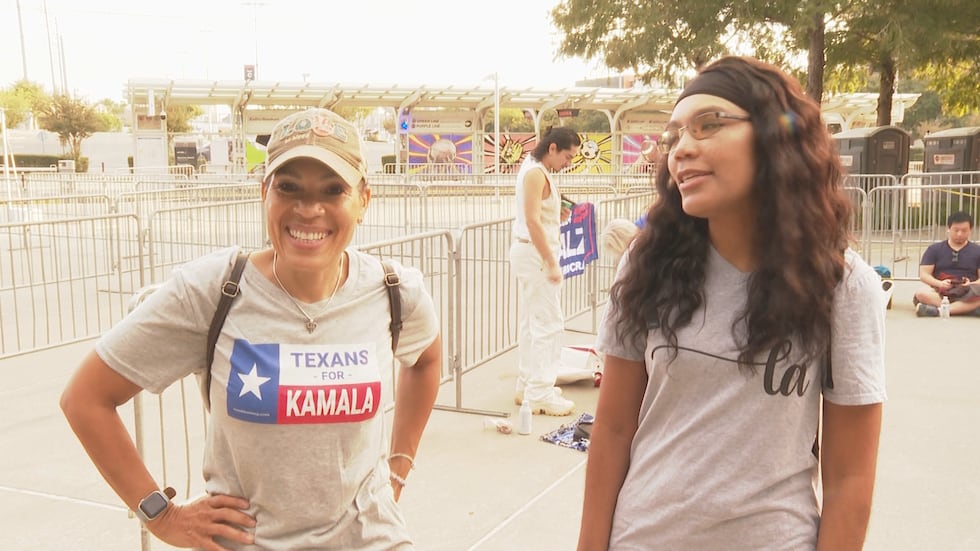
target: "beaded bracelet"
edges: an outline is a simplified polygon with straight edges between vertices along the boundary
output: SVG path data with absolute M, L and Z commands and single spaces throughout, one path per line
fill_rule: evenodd
M 407 481 L 402 477 L 392 472 L 390 475 L 390 479 L 396 483 L 403 488 L 407 485 Z
M 388 461 L 397 458 L 402 458 L 407 459 L 410 463 L 410 467 L 413 471 L 415 468 L 415 462 L 413 457 L 407 454 L 401 453 L 394 453 L 389 455 Z

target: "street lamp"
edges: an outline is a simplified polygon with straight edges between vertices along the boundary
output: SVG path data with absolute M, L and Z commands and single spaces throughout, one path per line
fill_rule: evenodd
M 494 158 L 495 174 L 500 174 L 499 153 L 500 155 L 500 138 L 499 134 L 500 120 L 500 104 L 499 81 L 499 74 L 495 71 L 493 75 L 494 77 Z
M 494 173 L 499 175 L 500 171 L 499 155 L 500 147 L 499 132 L 500 122 L 500 102 L 499 79 L 499 73 L 495 71 L 491 74 L 486 75 L 483 80 L 488 80 L 492 78 L 494 82 Z
M 254 74 L 258 76 L 258 48 L 259 38 L 257 26 L 257 12 L 258 8 L 268 6 L 267 2 L 251 0 L 247 1 L 243 1 L 241 5 L 252 7 L 253 15 L 254 54 Z

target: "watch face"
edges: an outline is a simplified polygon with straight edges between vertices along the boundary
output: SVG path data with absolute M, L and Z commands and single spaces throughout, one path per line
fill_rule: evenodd
M 152 493 L 141 501 L 139 505 L 140 510 L 148 519 L 152 520 L 166 509 L 169 501 L 161 492 L 157 491 Z

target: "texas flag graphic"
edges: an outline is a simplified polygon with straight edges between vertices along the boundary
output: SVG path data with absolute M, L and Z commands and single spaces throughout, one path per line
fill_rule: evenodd
M 235 341 L 231 359 L 231 370 L 227 387 L 227 412 L 230 417 L 249 422 L 273 424 L 315 424 L 357 422 L 372 418 L 380 408 L 381 388 L 380 371 L 374 343 L 335 345 L 310 345 L 254 344 L 239 338 Z

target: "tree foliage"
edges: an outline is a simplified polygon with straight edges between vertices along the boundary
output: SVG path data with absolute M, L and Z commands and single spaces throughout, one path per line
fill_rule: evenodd
M 194 105 L 173 105 L 166 108 L 166 123 L 168 135 L 190 132 L 192 128 L 190 121 L 195 118 L 203 114 L 203 110 L 200 106 Z
M 51 98 L 40 85 L 29 81 L 22 80 L 16 82 L 7 89 L 0 90 L 0 107 L 4 108 L 8 127 L 15 127 L 27 120 L 31 113 L 41 112 L 46 106 L 50 104 Z
M 62 145 L 74 160 L 78 161 L 81 155 L 81 143 L 95 132 L 102 131 L 106 129 L 103 121 L 95 109 L 81 100 L 64 95 L 56 95 L 51 101 L 39 114 L 38 121 L 41 128 L 48 130 L 57 134 Z
M 673 2 L 665 0 L 638 2 L 627 0 L 564 0 L 552 12 L 552 19 L 563 35 L 558 52 L 563 55 L 603 60 L 611 69 L 634 71 L 643 82 L 657 81 L 667 86 L 679 86 L 687 76 L 711 60 L 730 54 L 751 55 L 784 67 L 805 81 L 809 96 L 819 100 L 825 85 L 835 93 L 867 85 L 870 76 L 877 79 L 881 100 L 879 124 L 890 114 L 891 99 L 898 76 L 917 74 L 930 76 L 932 89 L 940 93 L 946 107 L 958 111 L 973 109 L 980 103 L 978 63 L 980 16 L 975 0 L 853 0 L 846 2 L 823 0 L 741 0 Z M 805 73 L 795 70 L 804 52 L 808 57 Z

